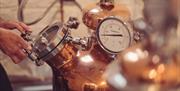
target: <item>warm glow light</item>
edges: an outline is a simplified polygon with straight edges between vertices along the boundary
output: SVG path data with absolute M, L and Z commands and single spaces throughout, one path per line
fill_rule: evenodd
M 148 57 L 149 55 L 149 53 L 146 49 L 144 52 L 144 57 Z
M 152 79 L 154 79 L 157 75 L 157 73 L 155 69 L 151 69 L 153 70 L 150 70 L 149 74 L 149 78 Z
M 107 84 L 106 81 L 103 81 L 99 84 L 102 85 L 103 85 L 103 86 Z
M 86 55 L 80 58 L 81 62 L 86 63 L 92 63 L 93 61 L 92 57 L 90 55 Z
M 149 54 L 148 53 L 145 49 L 145 51 L 141 50 L 143 49 L 137 48 L 136 47 L 135 51 L 131 51 L 127 52 L 124 56 L 124 58 L 126 61 L 135 62 L 139 61 L 140 59 L 144 59 L 144 58 L 148 57 Z
M 137 62 L 139 58 L 137 53 L 133 52 L 129 52 L 125 54 L 124 57 L 127 61 L 136 62 Z
M 152 62 L 155 64 L 159 63 L 160 59 L 161 58 L 157 55 L 154 55 L 152 59 Z
M 157 72 L 160 74 L 164 72 L 165 71 L 165 67 L 164 64 L 160 64 L 157 69 Z
M 99 11 L 99 10 L 95 8 L 95 9 L 90 10 L 90 12 L 94 13 L 98 13 Z
M 140 58 L 144 58 L 144 53 L 141 49 L 138 48 L 137 47 L 136 52 Z

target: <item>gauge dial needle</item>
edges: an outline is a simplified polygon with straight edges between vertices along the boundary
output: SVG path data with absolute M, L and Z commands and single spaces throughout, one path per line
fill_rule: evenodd
M 123 37 L 123 35 L 121 34 L 101 34 L 101 36 L 116 36 L 119 37 L 117 36 Z

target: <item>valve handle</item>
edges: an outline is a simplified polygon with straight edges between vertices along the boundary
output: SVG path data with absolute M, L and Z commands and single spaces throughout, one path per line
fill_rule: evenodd
M 22 33 L 21 32 L 21 36 L 24 40 L 28 41 L 32 41 L 32 36 L 31 38 L 32 31 L 26 31 Z
M 77 18 L 75 17 L 70 17 L 66 24 L 67 27 L 73 29 L 77 29 L 80 23 L 79 22 Z

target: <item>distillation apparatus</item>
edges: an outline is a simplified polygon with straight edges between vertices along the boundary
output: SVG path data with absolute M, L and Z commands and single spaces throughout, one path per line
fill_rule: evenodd
M 53 74 L 53 90 L 56 91 L 119 91 L 121 86 L 116 86 L 112 83 L 114 83 L 113 77 L 118 78 L 118 76 L 112 74 L 111 71 L 118 72 L 120 70 L 107 71 L 111 62 L 117 62 L 119 68 L 123 67 L 122 68 L 124 74 L 127 75 L 127 78 L 148 80 L 152 81 L 161 82 L 167 81 L 180 83 L 176 76 L 180 73 L 173 73 L 168 76 L 170 69 L 179 70 L 179 66 L 175 65 L 175 63 L 179 64 L 179 51 L 177 47 L 177 43 L 175 35 L 174 31 L 172 27 L 175 23 L 167 23 L 167 26 L 161 23 L 166 21 L 163 21 L 170 18 L 168 17 L 164 17 L 160 18 L 159 22 L 153 22 L 158 19 L 152 16 L 152 10 L 158 10 L 163 12 L 161 9 L 167 8 L 162 5 L 164 7 L 155 7 L 158 9 L 146 8 L 145 6 L 145 11 L 147 11 L 146 21 L 151 21 L 152 25 L 148 23 L 141 20 L 134 21 L 134 27 L 140 33 L 145 36 L 138 35 L 138 38 L 134 36 L 136 31 L 133 31 L 132 26 L 129 22 L 130 20 L 130 15 L 129 11 L 126 6 L 115 4 L 114 0 L 100 0 L 99 4 L 93 4 L 89 6 L 83 10 L 83 23 L 89 28 L 93 31 L 90 37 L 79 38 L 75 38 L 71 36 L 71 30 L 78 28 L 79 23 L 77 19 L 72 17 L 65 23 L 56 23 L 48 26 L 42 30 L 39 34 L 34 40 L 30 40 L 32 43 L 32 51 L 28 51 L 24 50 L 28 53 L 30 59 L 34 61 L 37 65 L 41 65 L 45 62 L 52 68 Z M 29 33 L 23 34 L 24 39 L 28 40 L 31 39 Z M 144 40 L 134 45 L 132 46 L 134 40 Z M 170 80 L 163 77 L 165 74 Z M 165 13 L 160 13 L 162 17 Z M 120 77 L 125 79 L 122 74 Z M 132 69 L 138 69 L 136 71 Z
M 43 64 L 43 63 L 47 63 L 52 69 L 53 73 L 53 90 L 56 91 L 114 91 L 109 86 L 105 86 L 106 81 L 103 76 L 106 66 L 112 61 L 113 61 L 117 54 L 118 53 L 130 46 L 133 40 L 133 32 L 128 22 L 130 17 L 128 9 L 124 6 L 120 6 L 114 3 L 114 0 L 100 0 L 99 4 L 95 4 L 96 7 L 86 8 L 84 9 L 83 20 L 86 26 L 94 31 L 90 37 L 78 38 L 73 38 L 71 35 L 71 30 L 78 28 L 79 23 L 77 19 L 72 17 L 65 23 L 56 23 L 48 26 L 41 31 L 35 39 L 31 40 L 29 32 L 22 35 L 23 38 L 32 42 L 32 50 L 30 51 L 25 50 L 28 54 L 30 59 L 34 61 L 39 66 Z M 115 44 L 116 46 L 112 45 Z

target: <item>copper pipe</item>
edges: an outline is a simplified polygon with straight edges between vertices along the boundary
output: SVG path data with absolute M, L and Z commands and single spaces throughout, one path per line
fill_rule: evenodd
M 64 0 L 59 0 L 60 6 L 60 16 L 61 22 L 64 22 Z

